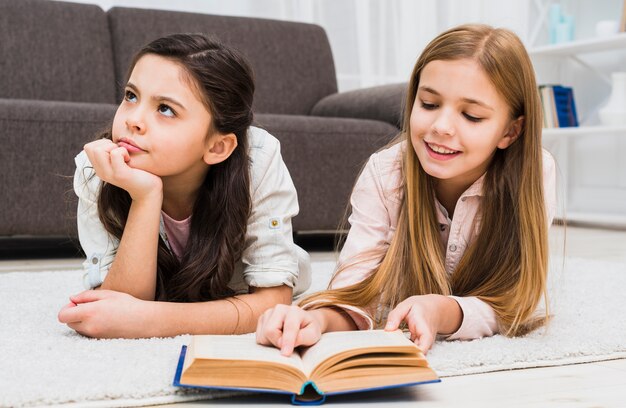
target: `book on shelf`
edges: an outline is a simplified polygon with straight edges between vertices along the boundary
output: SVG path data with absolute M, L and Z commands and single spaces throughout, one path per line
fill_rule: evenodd
M 277 348 L 257 344 L 254 336 L 193 335 L 189 345 L 182 347 L 173 385 L 183 387 L 237 390 L 289 394 L 294 405 L 315 405 L 323 403 L 327 396 L 354 392 L 439 382 L 438 376 L 429 365 L 421 350 L 400 331 L 367 330 L 363 331 L 331 332 L 323 334 L 320 340 L 314 346 L 297 348 L 290 357 L 283 356 Z
M 573 89 L 569 87 L 558 85 L 540 85 L 539 90 L 541 99 L 543 118 L 543 128 L 573 127 L 577 127 L 579 124 L 577 115 Z

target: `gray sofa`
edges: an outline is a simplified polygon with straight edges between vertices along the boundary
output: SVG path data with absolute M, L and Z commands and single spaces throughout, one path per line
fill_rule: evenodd
M 89 140 L 112 120 L 131 56 L 142 45 L 160 36 L 176 32 L 202 32 L 214 35 L 239 49 L 251 63 L 256 77 L 255 123 L 271 132 L 281 141 L 283 155 L 299 194 L 300 214 L 294 221 L 294 229 L 300 234 L 335 230 L 344 212 L 351 188 L 360 168 L 370 154 L 390 140 L 398 132 L 404 84 L 339 93 L 331 50 L 324 30 L 316 25 L 280 21 L 141 9 L 115 8 L 105 11 L 94 5 L 44 0 L 0 0 L 0 190 L 0 247 L 16 241 L 24 245 L 43 239 L 71 240 L 76 237 L 74 213 L 76 202 L 71 189 L 71 178 L 74 168 L 73 158 Z

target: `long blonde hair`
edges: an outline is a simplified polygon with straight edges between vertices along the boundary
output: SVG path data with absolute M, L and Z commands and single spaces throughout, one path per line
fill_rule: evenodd
M 395 234 L 380 263 L 365 280 L 347 287 L 325 291 L 303 299 L 301 305 L 316 301 L 316 307 L 346 304 L 362 307 L 377 306 L 376 321 L 380 326 L 385 308 L 392 307 L 410 296 L 428 294 L 475 296 L 491 305 L 495 311 L 504 334 L 511 336 L 523 334 L 542 324 L 547 318 L 534 318 L 534 312 L 546 290 L 548 255 L 547 220 L 544 203 L 541 136 L 542 120 L 539 97 L 531 61 L 520 39 L 509 30 L 482 25 L 461 25 L 440 34 L 424 50 L 413 69 L 407 94 L 402 133 L 398 136 L 407 143 L 402 158 L 402 200 Z M 457 59 L 475 59 L 510 106 L 511 119 L 525 117 L 519 138 L 505 150 L 498 149 L 485 175 L 480 212 L 480 230 L 477 238 L 470 244 L 452 275 L 448 277 L 444 265 L 445 256 L 437 220 L 433 178 L 423 170 L 411 145 L 410 118 L 422 70 L 430 61 Z M 353 262 L 340 266 L 335 276 L 351 266 Z

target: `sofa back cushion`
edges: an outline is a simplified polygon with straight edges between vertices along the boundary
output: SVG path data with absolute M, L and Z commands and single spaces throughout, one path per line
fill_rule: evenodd
M 93 140 L 97 133 L 105 127 L 115 113 L 116 105 L 100 103 L 79 103 L 55 101 L 0 99 L 0 136 L 3 147 L 0 151 L 0 190 L 2 194 L 0 201 L 0 237 L 15 236 L 66 236 L 77 237 L 76 220 L 77 198 L 72 188 L 72 178 L 75 169 L 74 156 L 79 153 L 86 142 Z
M 317 101 L 337 91 L 335 71 L 331 50 L 325 31 L 317 25 L 253 18 L 233 17 L 179 12 L 115 7 L 108 11 L 109 20 L 115 57 L 115 71 L 118 84 L 125 84 L 128 67 L 134 54 L 144 45 L 157 38 L 174 33 L 203 33 L 215 36 L 223 42 L 236 48 L 248 59 L 254 71 L 256 87 L 254 107 L 255 112 L 264 113 L 295 114 L 308 115 Z M 123 90 L 118 89 L 118 97 Z
M 0 0 L 0 98 L 85 102 L 116 103 L 116 89 L 112 58 L 112 50 L 106 14 L 99 6 L 44 0 Z

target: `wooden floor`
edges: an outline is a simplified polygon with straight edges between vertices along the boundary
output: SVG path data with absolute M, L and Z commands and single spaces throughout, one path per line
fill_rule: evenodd
M 356 394 L 336 397 L 328 401 L 333 406 L 344 406 L 401 407 L 481 407 L 626 407 L 626 359 L 548 368 L 527 369 L 445 378 L 441 383 L 400 389 Z M 551 232 L 551 250 L 553 254 L 619 262 L 626 262 L 626 231 L 604 230 L 569 226 L 565 232 L 562 227 L 552 227 Z M 273 395 L 255 395 L 248 397 L 242 397 L 166 405 L 175 408 L 189 408 L 209 405 L 216 406 L 243 407 L 251 404 L 268 407 L 288 406 L 288 397 Z M 81 260 L 75 259 L 0 261 L 0 272 L 23 270 L 31 271 L 74 268 L 79 266 Z M 313 260 L 320 261 L 335 259 L 331 252 L 312 253 Z M 621 316 L 619 323 L 624 324 Z

